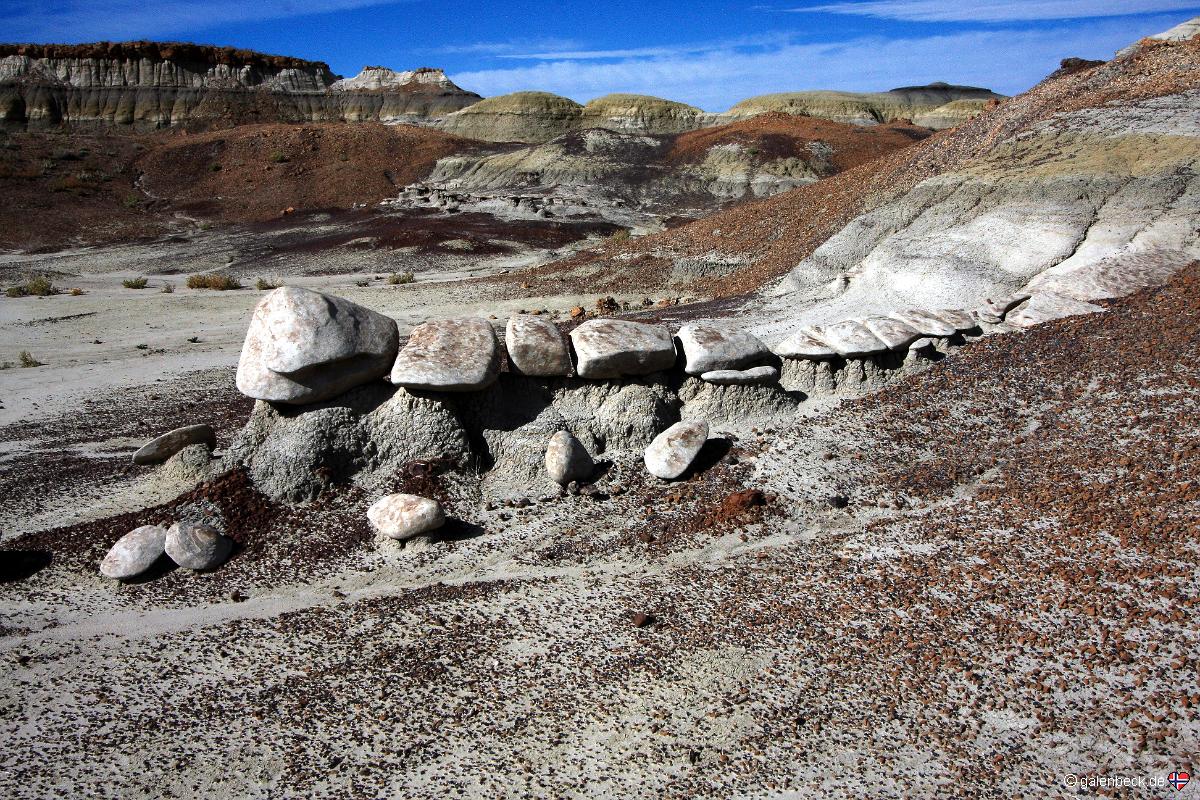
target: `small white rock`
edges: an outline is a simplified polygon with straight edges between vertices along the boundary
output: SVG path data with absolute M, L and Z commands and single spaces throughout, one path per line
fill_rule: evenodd
M 545 454 L 545 464 L 547 472 L 552 479 L 561 485 L 565 485 L 571 482 L 588 478 L 595 468 L 594 462 L 587 450 L 571 432 L 565 430 L 556 432 L 550 439 Z
M 645 464 L 649 472 L 660 479 L 673 480 L 686 472 L 707 441 L 709 426 L 705 421 L 682 421 L 673 425 L 656 437 L 646 449 L 644 457 Z
M 777 382 L 779 378 L 778 370 L 771 366 L 762 366 L 741 370 L 730 369 L 709 371 L 700 375 L 701 379 L 707 382 L 719 385 L 742 385 L 769 384 Z
M 445 522 L 445 515 L 439 503 L 431 499 L 409 494 L 398 493 L 385 496 L 376 501 L 367 511 L 368 520 L 378 532 L 393 539 L 402 540 L 440 528 Z

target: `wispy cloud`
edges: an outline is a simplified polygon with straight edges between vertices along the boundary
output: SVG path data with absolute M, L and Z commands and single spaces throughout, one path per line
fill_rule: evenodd
M 749 52 L 732 47 L 700 52 L 674 52 L 664 56 L 628 57 L 605 63 L 584 59 L 559 59 L 512 67 L 458 72 L 451 76 L 460 86 L 489 95 L 532 89 L 555 92 L 583 101 L 612 92 L 644 93 L 687 102 L 709 110 L 723 110 L 738 100 L 757 94 L 818 88 L 869 91 L 942 80 L 953 83 L 985 86 L 1008 95 L 1024 91 L 1056 68 L 1063 57 L 1108 58 L 1118 49 L 1144 36 L 1175 25 L 1178 17 L 1148 17 L 1132 29 L 1127 20 L 1104 19 L 1030 30 L 991 28 L 924 37 L 896 39 L 864 38 L 822 43 L 790 43 Z
M 74 42 L 136 38 L 159 38 L 185 34 L 219 25 L 340 12 L 367 7 L 409 2 L 414 0 L 239 0 L 67 0 L 53 2 L 19 0 L 0 6 L 0 38 L 8 42 L 31 41 Z
M 914 22 L 1010 22 L 1110 17 L 1198 9 L 1200 5 L 1196 0 L 986 0 L 982 2 L 964 2 L 960 0 L 867 0 L 863 2 L 842 2 L 785 10 L 797 13 L 820 12 Z

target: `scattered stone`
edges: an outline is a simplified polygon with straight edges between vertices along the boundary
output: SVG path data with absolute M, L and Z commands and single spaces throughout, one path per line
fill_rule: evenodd
M 551 437 L 545 453 L 545 463 L 546 469 L 552 480 L 561 485 L 588 478 L 595 468 L 593 460 L 582 444 L 571 432 L 563 430 L 556 433 Z
M 179 566 L 189 570 L 200 571 L 214 569 L 226 560 L 232 549 L 232 541 L 215 528 L 202 523 L 180 521 L 171 526 L 166 535 L 164 552 Z
M 149 570 L 164 553 L 167 530 L 160 525 L 147 525 L 136 528 L 124 535 L 113 545 L 100 564 L 100 573 L 106 577 L 117 580 L 127 580 L 136 578 Z
M 888 350 L 888 346 L 883 342 L 866 326 L 856 320 L 848 320 L 825 327 L 819 331 L 821 338 L 841 356 L 848 358 L 860 358 Z
M 926 310 L 914 309 L 895 312 L 891 317 L 905 323 L 918 331 L 922 336 L 937 337 L 954 336 L 957 332 L 957 328 Z
M 391 494 L 378 499 L 367 511 L 368 520 L 378 532 L 393 539 L 402 540 L 423 534 L 441 527 L 445 522 L 445 516 L 440 504 L 431 499 L 409 494 Z
M 570 337 L 577 358 L 576 368 L 578 376 L 586 378 L 615 378 L 625 375 L 641 375 L 671 368 L 675 364 L 676 356 L 673 340 L 666 330 L 658 326 L 614 319 L 589 320 L 571 332 Z
M 761 366 L 743 370 L 728 369 L 705 372 L 699 377 L 706 382 L 721 385 L 740 385 L 769 384 L 776 383 L 779 378 L 779 371 L 773 366 Z
M 406 345 L 401 350 L 391 371 L 391 383 L 410 389 L 449 391 L 473 391 L 485 388 L 496 380 L 499 368 L 498 343 L 492 326 L 485 318 L 466 318 L 430 321 L 414 328 Z
M 331 398 L 353 387 L 384 376 L 395 359 L 398 346 L 398 333 L 394 320 L 339 297 L 294 287 L 281 287 L 266 294 L 255 308 L 238 365 L 236 386 L 244 395 L 267 401 L 292 404 L 308 404 Z
M 872 317 L 863 321 L 864 325 L 881 341 L 891 350 L 899 350 L 910 346 L 913 341 L 921 338 L 921 333 L 910 325 L 899 320 L 885 317 Z
M 730 331 L 709 325 L 691 323 L 683 326 L 677 335 L 685 360 L 685 373 L 692 375 L 701 375 L 706 372 L 721 370 L 737 370 L 769 357 L 771 352 L 759 338 L 745 331 Z
M 645 464 L 649 472 L 660 479 L 671 480 L 678 478 L 687 470 L 703 447 L 708 437 L 709 427 L 705 421 L 682 421 L 673 425 L 654 439 L 646 450 L 644 457 Z
M 133 454 L 132 463 L 142 465 L 160 463 L 167 460 L 186 447 L 194 445 L 206 445 L 210 450 L 216 447 L 216 435 L 212 427 L 206 423 L 178 428 L 159 436 L 145 444 Z
M 565 376 L 570 374 L 571 362 L 566 340 L 557 326 L 548 320 L 529 315 L 515 315 L 508 320 L 506 331 L 506 344 L 510 366 L 514 372 L 530 376 Z
M 820 338 L 817 331 L 812 328 L 805 328 L 795 333 L 775 346 L 774 350 L 775 354 L 783 358 L 814 360 L 824 360 L 836 358 L 838 353 Z

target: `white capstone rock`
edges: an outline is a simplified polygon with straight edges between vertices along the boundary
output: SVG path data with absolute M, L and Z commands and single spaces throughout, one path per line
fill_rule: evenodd
M 859 358 L 886 351 L 889 347 L 883 342 L 866 326 L 856 320 L 849 320 L 827 326 L 820 330 L 820 337 L 841 356 L 847 358 Z
M 237 373 L 237 386 L 242 393 L 257 399 L 290 404 L 308 404 L 331 398 L 361 384 L 385 376 L 394 361 L 398 345 L 396 321 L 345 299 L 302 288 L 282 287 L 266 294 L 255 308 L 240 357 Z
M 957 332 L 957 327 L 939 318 L 929 311 L 918 309 L 910 309 L 896 312 L 890 316 L 914 328 L 923 336 L 936 337 L 954 336 Z
M 759 338 L 745 331 L 729 331 L 710 325 L 692 323 L 682 326 L 677 335 L 685 360 L 685 372 L 693 376 L 716 370 L 737 370 L 769 357 L 771 352 Z
M 180 521 L 171 526 L 166 535 L 164 548 L 167 555 L 179 566 L 189 570 L 200 571 L 214 569 L 225 561 L 232 549 L 232 541 L 215 528 L 202 523 Z
M 595 468 L 594 462 L 587 450 L 570 431 L 559 431 L 550 438 L 545 454 L 545 467 L 552 480 L 562 485 L 590 477 Z
M 1039 292 L 1031 297 L 1025 303 L 1009 313 L 1005 319 L 1006 323 L 1021 328 L 1028 328 L 1046 322 L 1070 316 L 1100 312 L 1104 311 L 1104 307 L 1061 294 L 1046 292 Z
M 656 477 L 666 480 L 673 480 L 686 472 L 707 441 L 709 426 L 705 421 L 681 421 L 671 426 L 656 437 L 647 448 L 644 455 L 645 464 L 649 472 Z
M 143 445 L 132 457 L 133 463 L 141 465 L 159 463 L 165 461 L 186 447 L 199 444 L 205 445 L 210 449 L 216 448 L 216 435 L 212 427 L 206 424 L 199 424 L 179 428 L 161 435 Z
M 971 313 L 962 310 L 954 309 L 939 309 L 931 312 L 934 316 L 952 326 L 959 332 L 970 331 L 978 326 L 978 322 Z
M 916 329 L 900 320 L 884 317 L 872 317 L 863 321 L 864 325 L 885 345 L 890 349 L 895 350 L 904 349 L 921 337 L 921 333 Z
M 554 323 L 540 316 L 528 315 L 513 315 L 507 324 L 505 341 L 511 370 L 529 376 L 565 376 L 570 374 L 571 364 L 569 352 L 565 337 Z
M 138 577 L 150 569 L 164 553 L 167 530 L 160 525 L 147 525 L 136 528 L 124 535 L 113 545 L 100 564 L 100 573 L 106 577 L 117 580 L 130 580 Z
M 1013 308 L 1028 299 L 1030 295 L 1026 293 L 1005 296 L 997 299 L 987 298 L 975 311 L 976 318 L 995 325 L 1004 320 L 1007 313 Z
M 400 540 L 406 539 L 426 533 L 441 527 L 445 522 L 445 516 L 440 504 L 433 500 L 415 495 L 398 493 L 385 496 L 376 501 L 367 511 L 368 520 L 378 532 L 393 539 Z
M 813 328 L 805 328 L 793 334 L 779 343 L 774 348 L 774 353 L 782 358 L 813 360 L 826 360 L 838 357 L 837 352 L 820 338 L 819 331 Z
M 707 382 L 720 385 L 740 385 L 769 384 L 776 383 L 779 379 L 779 371 L 773 366 L 761 366 L 742 370 L 716 370 L 703 373 L 700 377 Z
M 577 358 L 576 369 L 578 376 L 585 378 L 615 378 L 625 375 L 641 375 L 669 369 L 675 364 L 676 354 L 672 338 L 663 327 L 615 319 L 599 319 L 585 322 L 569 334 Z
M 485 318 L 466 318 L 429 321 L 414 328 L 406 345 L 401 349 L 391 372 L 391 383 L 410 389 L 449 391 L 473 391 L 485 388 L 496 380 L 499 368 L 499 346 L 492 326 Z

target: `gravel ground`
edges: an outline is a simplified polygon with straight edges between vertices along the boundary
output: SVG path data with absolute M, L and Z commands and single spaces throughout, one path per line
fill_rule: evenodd
M 233 472 L 176 501 L 128 516 L 6 539 L 7 582 L 0 584 L 0 788 L 5 796 L 236 797 L 945 797 L 1190 796 L 1161 787 L 1168 772 L 1199 767 L 1200 385 L 1200 267 L 1192 266 L 1167 285 L 1114 303 L 1106 313 L 1051 323 L 1023 334 L 987 337 L 882 392 L 732 435 L 707 470 L 677 485 L 647 481 L 636 464 L 615 464 L 592 497 L 559 497 L 516 508 L 473 508 L 456 475 L 426 476 L 460 522 L 448 537 L 401 546 L 372 542 L 360 521 L 367 499 L 342 490 L 304 509 L 276 508 Z M 207 502 L 231 518 L 242 549 L 226 567 L 206 576 L 171 572 L 144 583 L 116 587 L 95 575 L 95 563 L 110 542 L 132 525 Z M 1077 788 L 1088 777 L 1157 781 L 1159 788 Z

